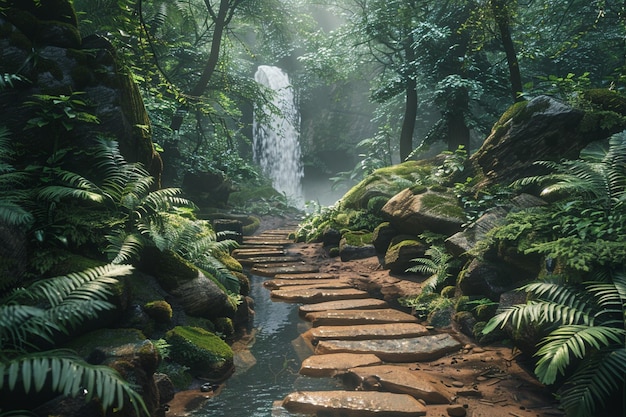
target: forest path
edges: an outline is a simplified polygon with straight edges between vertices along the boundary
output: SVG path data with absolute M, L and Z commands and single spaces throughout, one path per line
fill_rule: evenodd
M 436 330 L 422 326 L 415 318 L 393 302 L 400 295 L 412 295 L 419 291 L 419 281 L 411 277 L 390 276 L 389 271 L 381 269 L 377 257 L 342 263 L 338 258 L 329 258 L 321 244 L 295 243 L 288 238 L 295 225 L 286 224 L 247 238 L 233 255 L 256 275 L 268 277 L 264 284 L 272 301 L 299 303 L 301 316 L 308 323 L 299 340 L 293 341 L 303 359 L 299 374 L 323 378 L 339 378 L 344 384 L 344 390 L 294 392 L 281 399 L 277 398 L 272 415 L 283 416 L 290 413 L 353 416 L 405 415 L 495 417 L 543 417 L 563 415 L 546 388 L 542 386 L 523 368 L 519 358 L 509 348 L 497 346 L 478 346 L 453 328 Z

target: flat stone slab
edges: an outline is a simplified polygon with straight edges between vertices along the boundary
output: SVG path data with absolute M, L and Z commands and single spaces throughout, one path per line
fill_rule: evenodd
M 315 303 L 334 300 L 345 299 L 367 298 L 370 295 L 365 291 L 359 290 L 354 288 L 336 289 L 310 288 L 304 288 L 302 289 L 296 289 L 286 290 L 280 289 L 271 291 L 271 296 L 272 298 L 290 302 L 307 303 Z
M 312 312 L 305 315 L 305 319 L 312 322 L 314 327 L 325 325 L 334 326 L 368 324 L 397 323 L 403 322 L 412 323 L 417 323 L 418 321 L 416 317 L 410 314 L 402 312 L 398 310 L 390 308 L 385 308 L 381 309 L 359 309 L 337 310 L 332 310 Z
M 289 280 L 294 280 L 315 279 L 315 280 L 322 279 L 338 279 L 339 275 L 335 274 L 318 272 L 313 272 L 309 273 L 293 273 L 277 274 L 274 279 Z
M 356 417 L 379 417 L 383 416 L 392 417 L 411 417 L 427 415 L 425 406 L 409 395 L 392 393 L 367 391 L 299 391 L 286 396 L 283 402 L 283 407 L 291 413 L 316 414 L 327 416 Z
M 231 253 L 232 256 L 238 259 L 246 259 L 267 256 L 282 256 L 286 254 L 286 251 L 283 249 L 271 249 L 267 250 L 261 249 L 245 249 L 237 248 L 239 249 L 234 249 Z
M 388 307 L 387 301 L 371 298 L 364 298 L 366 299 L 342 300 L 325 302 L 303 305 L 299 307 L 299 313 L 304 316 L 309 313 L 332 310 L 365 309 L 379 309 Z
M 251 268 L 251 274 L 266 277 L 273 277 L 278 274 L 295 273 L 303 273 L 318 272 L 319 268 L 316 266 L 304 264 L 294 264 L 292 265 L 282 265 L 270 266 L 266 265 L 262 266 L 256 265 Z
M 358 340 L 381 339 L 386 339 L 407 338 L 423 336 L 430 333 L 423 325 L 416 323 L 398 323 L 390 324 L 386 324 L 375 324 L 344 326 L 325 326 L 313 327 L 303 334 L 303 337 L 311 340 L 314 345 L 320 340 L 336 339 L 334 340 Z
M 251 244 L 264 246 L 269 245 L 283 246 L 290 245 L 294 243 L 294 241 L 283 237 L 244 237 L 243 242 L 244 245 Z
M 318 344 L 315 351 L 316 354 L 343 353 L 359 353 L 364 354 L 369 353 L 374 354 L 382 360 L 386 362 L 402 362 L 429 361 L 437 359 L 449 353 L 459 350 L 462 344 L 448 334 L 442 334 L 430 335 L 413 338 L 354 341 L 348 340 L 321 340 Z
M 384 365 L 373 366 L 355 367 L 349 370 L 344 377 L 345 380 L 356 386 L 366 389 L 368 388 L 369 381 L 377 381 L 382 390 L 390 392 L 407 394 L 417 399 L 422 399 L 428 404 L 449 404 L 454 394 L 450 392 L 441 383 L 428 381 L 431 377 L 419 371 L 411 371 L 404 366 Z
M 254 264 L 281 264 L 295 262 L 301 262 L 302 258 L 298 256 L 288 256 L 263 256 L 244 258 L 238 259 L 241 264 L 246 266 Z
M 316 355 L 310 356 L 303 361 L 299 373 L 303 375 L 314 377 L 332 377 L 338 374 L 346 373 L 350 369 L 365 366 L 381 365 L 382 361 L 376 356 L 372 354 L 335 353 L 335 354 Z
M 315 280 L 311 279 L 303 280 L 284 280 L 274 279 L 263 282 L 263 285 L 269 289 L 275 289 L 294 290 L 306 288 L 321 288 L 325 289 L 340 288 L 354 288 L 347 280 L 343 279 L 330 280 L 326 279 Z
M 286 245 L 271 245 L 255 244 L 247 243 L 249 244 L 244 244 L 239 247 L 238 249 L 249 250 L 260 250 L 258 251 L 267 250 L 283 250 L 284 252 L 284 246 Z

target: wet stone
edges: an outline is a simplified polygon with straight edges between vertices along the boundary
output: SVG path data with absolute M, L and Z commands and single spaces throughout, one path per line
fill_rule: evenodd
M 297 290 L 304 288 L 320 288 L 324 289 L 341 288 L 352 288 L 354 287 L 345 280 L 329 280 L 325 279 L 315 280 L 311 279 L 307 280 L 281 280 L 276 279 L 265 281 L 263 284 L 266 288 L 271 289 Z
M 342 300 L 325 302 L 303 305 L 298 308 L 301 315 L 305 315 L 309 313 L 326 311 L 330 310 L 367 309 L 367 310 L 384 308 L 389 306 L 384 300 L 369 298 L 364 299 Z
M 357 417 L 372 417 L 377 416 L 412 417 L 426 415 L 426 407 L 409 395 L 380 392 L 364 391 L 309 391 L 307 392 L 296 392 L 288 395 L 283 401 L 283 407 L 292 413 L 313 414 L 328 416 Z
M 234 249 L 230 254 L 237 259 L 245 259 L 261 257 L 282 256 L 286 254 L 285 249 L 243 249 L 237 248 L 239 249 Z
M 423 372 L 417 371 L 411 371 L 404 366 L 386 365 L 368 366 L 350 369 L 344 379 L 353 385 L 358 387 L 365 388 L 364 381 L 374 379 L 378 381 L 382 390 L 391 392 L 408 394 L 429 404 L 449 404 L 453 395 L 442 384 L 435 382 L 429 382 L 429 376 Z
M 281 289 L 271 291 L 271 297 L 277 299 L 290 302 L 313 303 L 342 299 L 351 299 L 364 298 L 368 296 L 367 292 L 352 288 L 340 289 L 331 289 L 306 288 L 302 289 L 283 290 Z
M 277 274 L 274 279 L 287 280 L 306 280 L 310 279 L 314 280 L 331 279 L 336 279 L 340 277 L 336 274 L 317 272 L 311 272 L 309 273 L 291 273 Z
M 257 257 L 242 258 L 238 260 L 242 265 L 247 266 L 255 264 L 281 264 L 295 262 L 301 262 L 302 258 L 298 256 L 259 256 Z
M 417 323 L 396 323 L 392 325 L 386 324 L 380 324 L 344 326 L 321 326 L 315 327 L 307 331 L 303 337 L 310 338 L 314 343 L 320 340 L 328 339 L 347 340 L 389 339 L 416 337 L 428 334 L 429 332 L 425 327 Z
M 331 377 L 345 372 L 351 368 L 357 368 L 363 366 L 378 365 L 383 363 L 377 356 L 370 354 L 365 354 L 337 353 L 338 354 L 316 355 L 310 356 L 303 361 L 299 372 L 302 375 L 314 377 Z
M 419 320 L 414 316 L 391 308 L 385 308 L 385 309 L 331 310 L 314 312 L 306 314 L 305 319 L 312 322 L 315 327 L 323 325 L 349 325 L 368 324 L 397 323 L 404 322 L 415 323 Z
M 319 268 L 315 266 L 303 264 L 294 264 L 292 265 L 278 265 L 274 266 L 264 265 L 256 265 L 252 267 L 250 273 L 254 275 L 265 277 L 273 277 L 278 274 L 293 273 L 303 273 L 318 272 Z
M 461 405 L 454 405 L 446 408 L 446 410 L 447 414 L 451 417 L 465 417 L 467 413 L 466 408 Z
M 437 359 L 447 354 L 458 350 L 461 346 L 459 342 L 448 334 L 438 334 L 411 338 L 387 340 L 373 340 L 361 341 L 339 340 L 323 340 L 319 342 L 316 348 L 316 354 L 340 353 L 340 352 L 355 353 L 370 353 L 374 354 L 384 361 L 389 362 L 402 362 L 425 361 Z

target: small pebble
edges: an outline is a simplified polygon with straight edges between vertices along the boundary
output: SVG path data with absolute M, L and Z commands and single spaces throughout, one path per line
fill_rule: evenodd
M 464 383 L 460 381 L 453 381 L 452 384 L 454 387 L 460 388 L 464 387 Z

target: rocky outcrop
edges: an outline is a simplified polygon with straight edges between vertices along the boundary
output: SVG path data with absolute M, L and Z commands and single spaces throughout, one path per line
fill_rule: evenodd
M 85 149 L 90 147 L 99 136 L 111 137 L 118 142 L 122 154 L 128 162 L 140 162 L 159 181 L 163 166 L 151 140 L 150 122 L 138 89 L 128 72 L 123 70 L 112 45 L 104 38 L 93 35 L 82 39 L 78 30 L 76 17 L 70 1 L 65 0 L 40 2 L 28 1 L 10 1 L 0 18 L 0 25 L 3 29 L 0 38 L 0 72 L 6 74 L 19 74 L 19 79 L 12 83 L 12 88 L 5 88 L 0 99 L 0 107 L 5 109 L 3 123 L 10 131 L 12 136 L 24 149 L 29 161 L 19 161 L 25 165 L 35 159 L 45 160 L 53 150 L 70 145 Z M 64 118 L 64 108 L 53 105 L 55 96 L 74 116 L 65 120 L 72 128 L 64 127 L 62 119 L 46 118 L 45 114 L 57 113 Z M 99 123 L 77 116 L 81 112 L 95 116 Z
M 431 232 L 448 236 L 459 231 L 465 221 L 465 215 L 454 194 L 444 189 L 427 189 L 423 187 L 406 188 L 391 198 L 381 210 L 381 215 L 397 230 L 403 233 L 417 236 L 427 230 Z
M 569 106 L 547 96 L 538 96 L 530 101 L 518 103 L 508 110 L 494 126 L 489 136 L 478 151 L 470 159 L 471 166 L 479 172 L 480 188 L 498 184 L 509 184 L 517 179 L 538 174 L 540 169 L 532 162 L 548 159 L 555 160 L 577 158 L 581 150 L 592 142 L 606 138 L 626 127 L 626 120 L 617 120 L 608 127 L 602 122 L 604 115 L 593 110 L 583 111 Z M 613 111 L 614 116 L 619 114 Z

